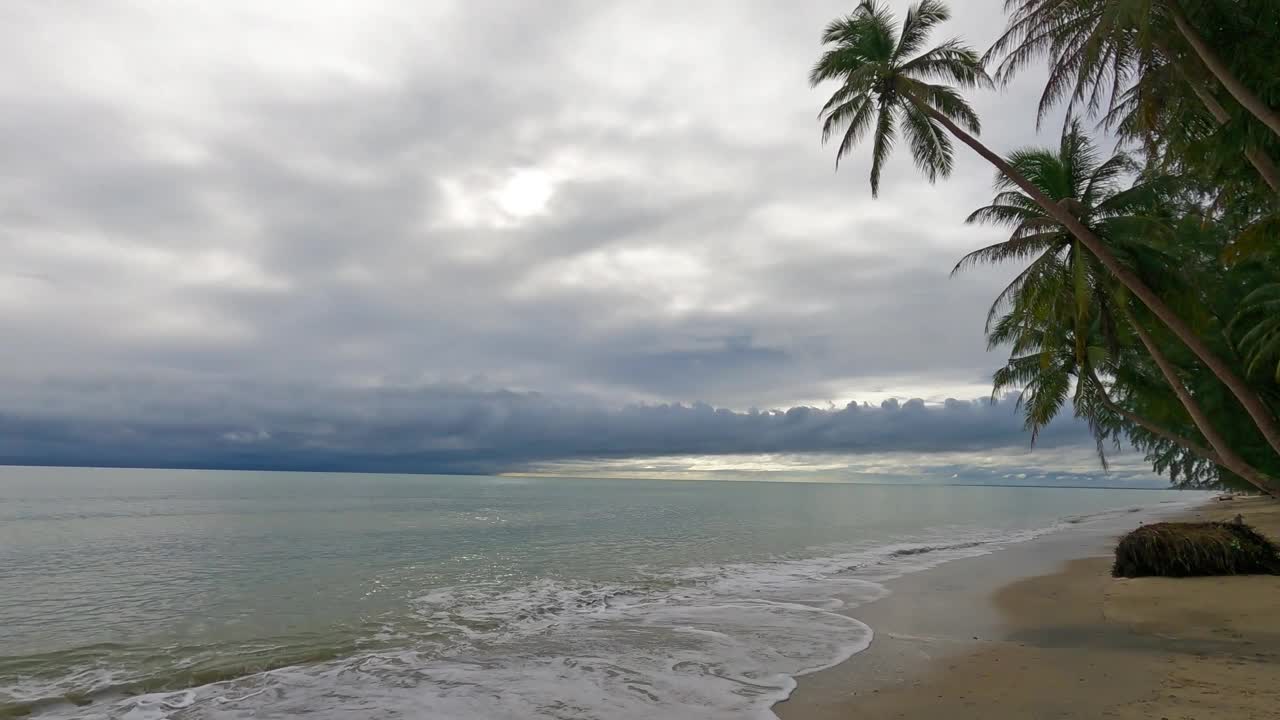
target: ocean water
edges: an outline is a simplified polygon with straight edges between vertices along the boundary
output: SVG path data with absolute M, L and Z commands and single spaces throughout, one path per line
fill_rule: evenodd
M 0 468 L 0 717 L 29 713 L 40 718 L 265 718 L 305 714 L 312 718 L 429 718 L 445 720 L 635 718 L 772 718 L 771 706 L 791 693 L 797 676 L 841 662 L 869 645 L 874 630 L 856 620 L 858 605 L 885 596 L 884 580 L 1133 508 L 1188 502 L 1188 494 L 1160 491 L 218 472 Z

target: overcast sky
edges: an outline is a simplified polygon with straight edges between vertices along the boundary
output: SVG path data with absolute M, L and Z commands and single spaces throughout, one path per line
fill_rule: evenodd
M 601 413 L 621 424 L 625 405 L 698 402 L 734 410 L 844 405 L 923 398 L 933 413 L 945 399 L 982 397 L 1002 356 L 986 352 L 981 328 L 988 303 L 1016 268 L 985 269 L 947 279 L 962 253 L 1000 238 L 999 230 L 965 227 L 961 220 L 990 196 L 991 170 L 960 147 L 953 179 L 930 187 L 903 152 L 890 164 L 878 201 L 870 198 L 865 147 L 835 171 L 832 149 L 822 147 L 816 114 L 826 96 L 805 82 L 825 22 L 854 8 L 853 0 L 587 2 L 364 0 L 58 3 L 18 0 L 0 7 L 0 248 L 0 409 L 8 426 L 0 456 L 74 454 L 124 427 L 137 444 L 106 441 L 137 456 L 190 457 L 258 443 L 264 458 L 286 433 L 298 447 L 383 453 L 382 439 L 399 431 L 395 452 L 493 449 L 521 431 L 489 422 L 490 445 L 475 445 L 476 434 L 438 434 L 441 413 L 510 417 L 512 402 L 571 414 L 566 426 Z M 1034 142 L 1035 77 L 1001 93 L 973 93 L 989 143 L 1001 151 Z M 1003 23 L 1000 0 L 965 0 L 940 36 L 958 34 L 984 49 Z M 847 449 L 930 449 L 861 427 L 831 444 Z M 1015 419 L 1001 417 L 985 439 L 968 438 L 958 445 L 1027 445 Z M 636 430 L 638 440 L 608 449 L 616 454 L 716 449 L 667 446 Z M 600 449 L 597 441 L 563 439 L 566 456 Z M 757 446 L 721 429 L 725 452 Z M 1088 442 L 1076 426 L 1062 430 L 1061 445 Z

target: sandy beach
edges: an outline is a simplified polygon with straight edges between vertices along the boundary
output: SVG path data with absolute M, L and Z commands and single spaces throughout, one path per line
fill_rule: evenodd
M 1138 514 L 1049 536 L 978 558 L 959 561 L 891 583 L 892 596 L 857 609 L 856 616 L 876 630 L 870 649 L 834 669 L 802 678 L 791 700 L 774 708 L 783 720 L 965 719 L 1098 718 L 1186 720 L 1280 718 L 1280 576 L 1175 579 L 1113 579 L 1109 574 L 1115 537 L 1140 522 Z M 1182 516 L 1189 520 L 1229 520 L 1238 515 L 1273 539 L 1280 538 L 1280 504 L 1262 498 L 1212 502 Z

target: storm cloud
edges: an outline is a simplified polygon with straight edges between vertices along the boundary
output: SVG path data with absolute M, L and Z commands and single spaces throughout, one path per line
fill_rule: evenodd
M 844 407 L 733 411 L 704 404 L 628 405 L 615 409 L 531 393 L 461 387 L 435 387 L 413 390 L 329 390 L 283 386 L 199 388 L 120 383 L 40 389 L 27 398 L 7 397 L 10 408 L 74 393 L 61 411 L 30 409 L 0 416 L 0 463 L 144 465 L 208 468 L 257 468 L 410 472 L 520 472 L 534 470 L 550 460 L 642 458 L 679 455 L 742 455 L 832 453 L 960 453 L 1028 445 L 1013 398 L 925 404 L 922 400 L 851 403 Z M 1087 436 L 1079 423 L 1055 422 L 1040 438 L 1039 447 L 1050 450 L 1079 445 Z
M 820 146 L 816 115 L 824 96 L 805 84 L 821 27 L 853 2 L 449 2 L 8 3 L 0 12 L 0 243 L 6 262 L 0 277 L 0 399 L 7 461 L 122 464 L 492 471 L 552 458 L 704 452 L 943 450 L 1027 445 L 1012 408 L 946 400 L 982 396 L 1000 357 L 987 351 L 981 333 L 985 308 L 1014 268 L 983 269 L 951 281 L 948 272 L 961 253 L 1000 238 L 997 230 L 963 226 L 964 215 L 990 196 L 991 170 L 959 149 L 953 180 L 930 187 L 903 156 L 891 163 L 878 201 L 869 197 L 865 152 L 835 170 L 831 149 Z M 1034 142 L 1035 78 L 1000 93 L 974 94 L 990 142 L 1002 150 Z M 1002 22 L 999 0 L 964 2 L 949 29 L 982 48 Z M 1045 435 L 1049 445 L 1088 444 L 1082 428 L 1068 421 Z

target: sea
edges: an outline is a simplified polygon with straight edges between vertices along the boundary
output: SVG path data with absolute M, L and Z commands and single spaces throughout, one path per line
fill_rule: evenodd
M 1175 507 L 1201 498 L 1171 491 L 945 486 L 96 469 L 0 468 L 0 716 L 151 720 L 166 718 L 425 718 L 447 720 L 774 718 L 770 707 L 790 694 L 799 676 L 841 663 L 868 646 L 875 630 L 857 619 L 859 605 L 887 596 L 886 582 L 896 577 L 1140 508 Z

